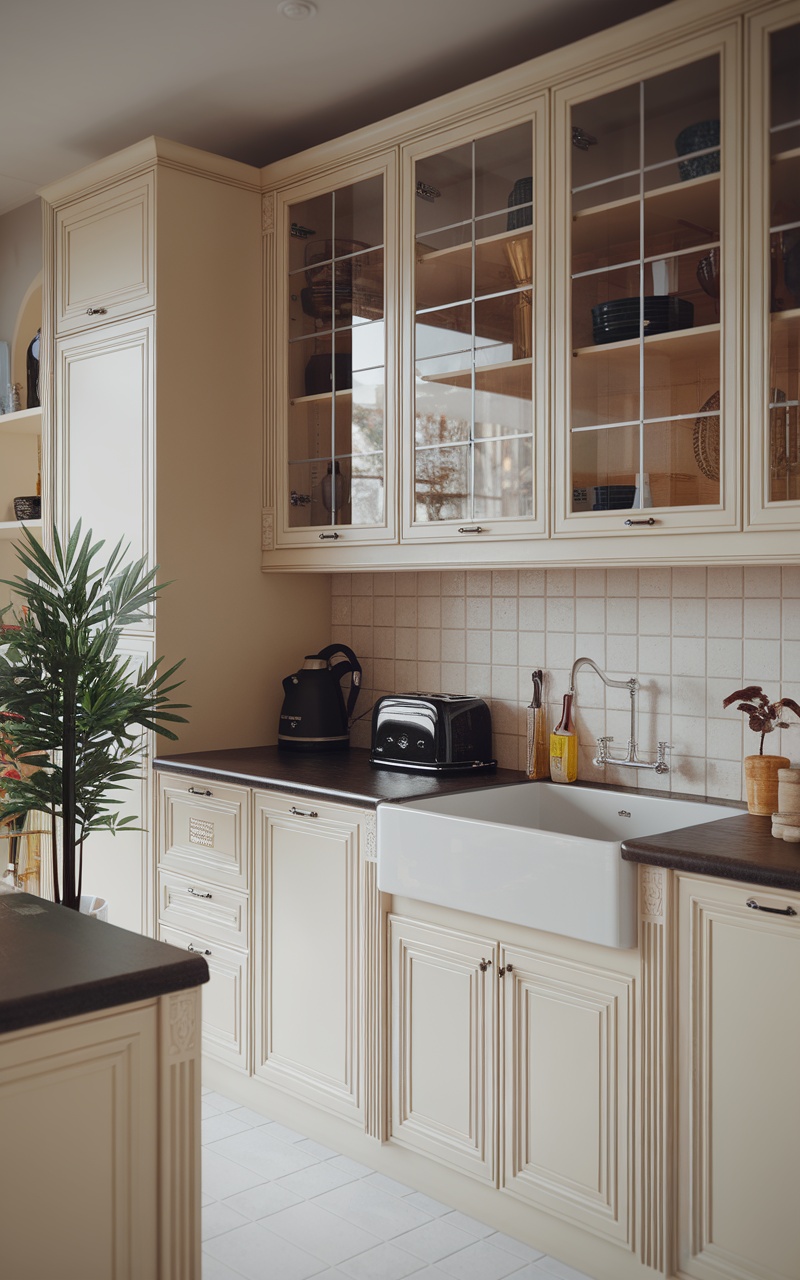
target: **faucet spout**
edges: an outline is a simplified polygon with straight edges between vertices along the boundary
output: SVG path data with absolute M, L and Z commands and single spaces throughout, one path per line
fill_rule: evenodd
M 590 667 L 608 687 L 627 689 L 630 696 L 630 731 L 626 756 L 615 756 L 608 749 L 608 744 L 614 740 L 610 737 L 602 737 L 597 740 L 598 751 L 593 763 L 600 768 L 608 764 L 636 769 L 652 769 L 659 775 L 669 772 L 669 766 L 666 761 L 666 754 L 669 749 L 667 742 L 659 741 L 656 761 L 649 762 L 639 759 L 636 735 L 637 699 L 639 683 L 636 677 L 631 677 L 627 680 L 617 680 L 607 676 L 590 657 L 579 657 L 572 665 L 569 693 L 574 695 L 576 677 L 579 670 L 585 666 Z

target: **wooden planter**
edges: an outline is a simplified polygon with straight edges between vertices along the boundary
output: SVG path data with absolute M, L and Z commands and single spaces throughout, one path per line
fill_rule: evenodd
M 778 770 L 789 768 L 790 760 L 784 756 L 762 755 L 746 756 L 744 761 L 748 808 L 750 813 L 770 817 L 778 808 Z

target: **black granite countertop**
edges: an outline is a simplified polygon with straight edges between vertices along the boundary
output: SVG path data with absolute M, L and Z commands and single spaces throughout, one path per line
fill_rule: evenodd
M 208 982 L 208 965 L 202 957 L 87 916 L 26 893 L 0 894 L 0 1033 L 7 1032 L 156 997 Z
M 302 753 L 280 750 L 275 745 L 163 756 L 154 760 L 154 768 L 162 771 L 189 774 L 302 796 L 328 796 L 331 800 L 372 807 L 385 800 L 398 801 L 441 795 L 455 791 L 525 781 L 526 775 L 521 771 L 502 769 L 457 776 L 433 775 L 374 767 L 369 762 L 369 751 L 357 748 L 336 752 Z
M 622 845 L 622 857 L 626 860 L 782 889 L 800 891 L 800 846 L 771 836 L 771 819 L 744 812 L 728 818 L 646 838 L 625 841 Z

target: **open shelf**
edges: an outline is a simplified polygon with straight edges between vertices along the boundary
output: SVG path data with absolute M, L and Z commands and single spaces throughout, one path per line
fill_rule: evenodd
M 774 311 L 770 313 L 770 320 L 772 324 L 781 325 L 790 325 L 796 328 L 800 322 L 800 307 L 781 311 Z
M 352 398 L 352 389 L 346 389 L 333 392 L 316 393 L 312 395 L 297 397 L 290 399 L 290 406 L 302 405 L 323 402 L 329 402 L 335 398 Z
M 10 521 L 6 522 L 0 522 L 0 539 L 11 539 L 17 537 L 23 528 L 23 522 L 17 521 Z M 42 529 L 42 522 L 40 518 L 39 520 L 24 521 L 24 527 L 33 530 Z
M 661 334 L 646 336 L 643 341 L 647 347 L 663 346 L 668 349 L 665 353 L 675 358 L 681 358 L 686 355 L 701 356 L 707 352 L 716 354 L 718 350 L 720 327 L 719 323 L 687 329 L 676 330 Z M 597 357 L 620 351 L 629 351 L 638 347 L 640 342 L 639 337 L 612 343 L 587 346 L 572 350 L 574 357 Z
M 490 366 L 478 366 L 475 370 L 476 378 L 480 378 L 481 383 L 480 392 L 505 395 L 520 399 L 532 400 L 531 358 L 521 360 L 505 362 Z M 465 388 L 472 387 L 472 370 L 466 370 L 422 377 L 421 381 L 428 383 L 436 383 Z M 497 383 L 496 387 L 491 384 Z
M 10 434 L 39 436 L 41 432 L 42 411 L 40 407 L 23 410 L 8 414 L 0 415 L 0 434 Z
M 676 183 L 644 193 L 645 215 L 645 232 L 647 240 L 688 225 L 705 234 L 709 243 L 718 240 L 720 216 L 720 173 L 715 173 Z M 639 244 L 640 231 L 640 199 L 639 194 L 578 211 L 573 215 L 572 242 L 573 257 L 588 254 L 597 254 L 601 245 Z

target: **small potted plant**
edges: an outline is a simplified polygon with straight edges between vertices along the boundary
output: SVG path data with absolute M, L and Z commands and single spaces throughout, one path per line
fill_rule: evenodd
M 769 817 L 778 809 L 778 770 L 790 767 L 790 760 L 783 756 L 763 754 L 766 735 L 776 729 L 785 729 L 792 726 L 782 718 L 787 709 L 800 719 L 800 706 L 792 698 L 781 698 L 771 703 L 760 686 L 748 686 L 725 697 L 723 704 L 725 708 L 738 701 L 737 709 L 747 715 L 749 728 L 760 735 L 759 753 L 744 757 L 748 807 L 751 813 Z
M 140 771 L 145 729 L 176 739 L 168 724 L 185 721 L 170 696 L 177 686 L 169 683 L 176 666 L 160 674 L 158 662 L 138 670 L 117 651 L 123 630 L 141 621 L 160 590 L 143 559 L 125 566 L 120 542 L 102 567 L 94 563 L 103 543 L 94 541 L 90 530 L 82 539 L 80 521 L 66 543 L 53 531 L 53 554 L 51 558 L 26 528 L 15 552 L 28 574 L 8 581 L 23 606 L 14 612 L 12 624 L 0 625 L 0 755 L 3 761 L 0 819 L 16 831 L 27 814 L 45 815 L 52 838 L 54 897 L 63 905 L 80 910 L 83 845 L 94 830 L 128 830 L 136 818 L 118 813 L 126 786 Z

